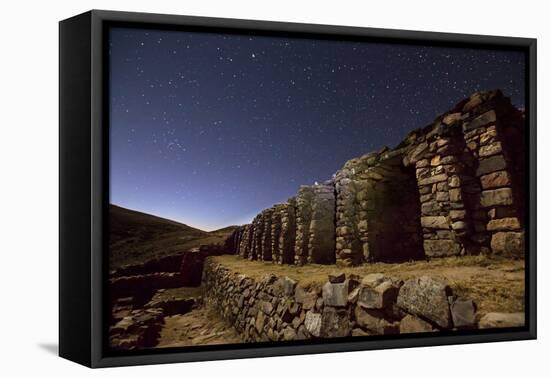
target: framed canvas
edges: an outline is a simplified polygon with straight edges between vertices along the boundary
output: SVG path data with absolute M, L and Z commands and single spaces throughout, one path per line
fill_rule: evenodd
M 536 40 L 530 39 L 102 11 L 94 10 L 60 22 L 60 356 L 91 367 L 145 364 L 531 339 L 536 338 Z

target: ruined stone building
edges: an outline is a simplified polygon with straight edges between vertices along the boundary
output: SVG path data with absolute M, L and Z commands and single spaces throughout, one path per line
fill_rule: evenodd
M 300 187 L 296 196 L 263 211 L 255 217 L 252 223 L 238 228 L 228 242 L 230 249 L 244 258 L 275 262 L 281 264 L 332 264 L 338 261 L 346 265 L 380 261 L 403 261 L 428 257 L 454 256 L 468 254 L 496 254 L 522 258 L 524 252 L 525 152 L 525 116 L 499 91 L 474 94 L 424 128 L 411 131 L 397 147 L 367 154 L 349 161 L 329 180 L 319 184 Z

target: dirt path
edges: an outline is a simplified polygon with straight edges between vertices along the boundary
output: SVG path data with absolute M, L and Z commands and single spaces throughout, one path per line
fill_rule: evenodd
M 213 309 L 203 306 L 186 314 L 170 316 L 165 318 L 165 324 L 161 332 L 158 347 L 178 347 L 200 345 L 231 344 L 243 342 L 234 328 L 227 325 Z

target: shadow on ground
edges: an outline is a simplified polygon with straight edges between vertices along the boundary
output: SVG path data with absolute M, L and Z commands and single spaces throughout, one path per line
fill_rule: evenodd
M 57 356 L 58 354 L 58 344 L 56 343 L 40 343 L 39 342 L 38 347 L 45 351 L 49 353 Z

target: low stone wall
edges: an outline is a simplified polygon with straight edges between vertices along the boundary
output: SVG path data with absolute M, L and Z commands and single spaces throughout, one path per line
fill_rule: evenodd
M 211 256 L 218 256 L 227 252 L 227 243 L 223 245 L 204 245 L 176 254 L 147 261 L 143 263 L 123 267 L 110 272 L 109 283 L 109 296 L 113 302 L 118 298 L 129 296 L 143 298 L 149 298 L 155 290 L 166 288 L 175 288 L 185 286 L 200 286 L 205 258 Z
M 178 272 L 180 269 L 181 260 L 184 252 L 180 252 L 175 254 L 146 261 L 142 263 L 123 266 L 117 269 L 113 269 L 110 273 L 111 278 L 117 277 L 130 276 L 144 275 L 159 272 Z
M 380 274 L 370 274 L 364 277 L 339 275 L 330 277 L 320 290 L 305 290 L 292 278 L 267 275 L 259 281 L 243 274 L 234 273 L 212 259 L 207 259 L 204 266 L 203 281 L 206 302 L 218 310 L 224 319 L 241 333 L 245 342 L 301 340 L 305 339 L 396 334 L 492 327 L 516 327 L 524 325 L 523 314 L 488 314 L 480 316 L 473 301 L 454 296 L 451 288 L 444 282 L 425 276 L 404 281 Z

